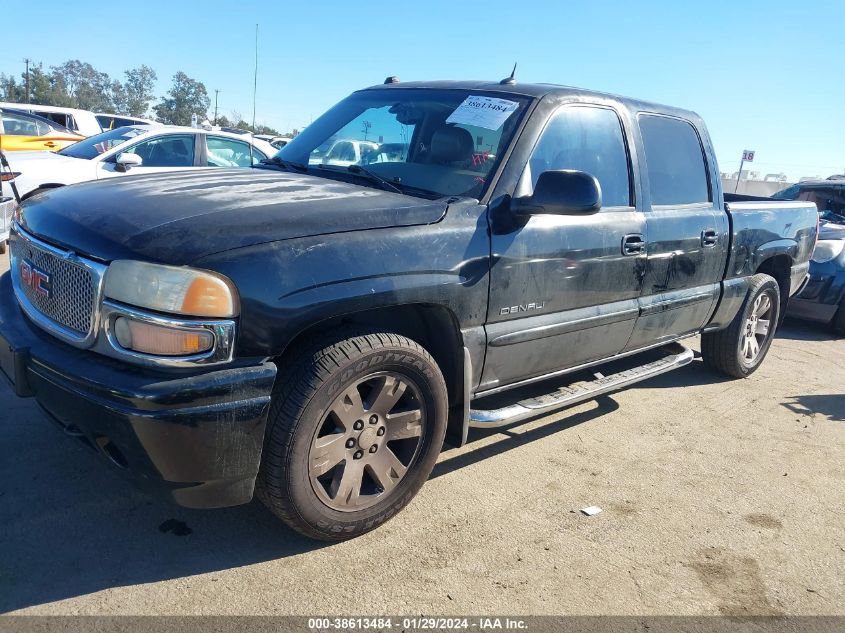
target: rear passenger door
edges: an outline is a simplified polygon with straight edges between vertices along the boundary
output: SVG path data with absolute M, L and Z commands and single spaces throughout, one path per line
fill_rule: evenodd
M 718 187 L 711 182 L 712 176 L 700 134 L 692 123 L 684 119 L 660 114 L 639 113 L 638 124 L 643 150 L 641 165 L 646 221 L 647 261 L 640 305 L 640 316 L 626 349 L 631 350 L 668 340 L 699 330 L 709 317 L 719 294 L 719 283 L 723 277 L 728 236 L 727 216 L 716 204 Z
M 615 355 L 627 344 L 637 316 L 645 254 L 643 213 L 636 207 L 631 168 L 632 158 L 620 113 L 613 107 L 581 103 L 562 105 L 553 111 L 530 152 L 514 196 L 530 195 L 542 171 L 572 169 L 588 172 L 598 179 L 602 192 L 602 208 L 596 213 L 567 215 L 536 215 L 526 219 L 515 218 L 512 226 L 493 220 L 489 311 L 487 321 L 488 346 L 480 390 L 488 390 Z

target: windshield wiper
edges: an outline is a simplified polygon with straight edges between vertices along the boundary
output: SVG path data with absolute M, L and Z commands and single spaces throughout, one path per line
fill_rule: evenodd
M 279 166 L 290 171 L 297 171 L 302 173 L 306 173 L 308 169 L 306 165 L 292 161 L 285 160 L 276 156 L 258 161 L 262 164 L 274 165 Z
M 398 185 L 367 169 L 358 165 L 353 164 L 347 167 L 346 171 L 362 177 L 374 183 L 378 184 L 384 189 L 392 191 L 396 193 L 404 194 L 404 192 Z M 340 170 L 327 165 L 320 164 L 318 168 L 330 171 L 340 171 Z

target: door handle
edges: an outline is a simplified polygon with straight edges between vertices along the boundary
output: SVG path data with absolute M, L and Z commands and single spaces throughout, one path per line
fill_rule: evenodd
M 701 245 L 704 247 L 715 247 L 718 242 L 718 235 L 715 229 L 706 229 L 701 232 Z
M 50 148 L 55 147 L 56 144 L 54 142 L 50 141 L 46 142 L 45 141 L 45 146 L 50 147 Z
M 638 255 L 644 253 L 646 248 L 646 244 L 641 234 L 628 234 L 623 237 L 622 244 L 622 254 L 628 256 Z

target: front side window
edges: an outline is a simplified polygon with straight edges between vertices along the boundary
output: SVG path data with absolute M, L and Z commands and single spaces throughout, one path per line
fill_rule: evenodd
M 652 205 L 680 205 L 710 202 L 707 174 L 702 147 L 697 133 L 689 122 L 669 117 L 643 114 L 639 116 L 639 125 L 642 135 L 651 194 Z
M 125 151 L 136 154 L 142 158 L 142 166 L 149 167 L 189 167 L 194 165 L 194 135 L 170 135 L 154 138 L 137 144 Z
M 212 167 L 248 167 L 267 157 L 245 142 L 219 137 L 207 136 L 206 140 L 207 150 L 207 166 Z
M 370 89 L 355 93 L 331 109 L 283 147 L 277 155 L 281 159 L 304 166 L 309 173 L 335 179 L 342 179 L 366 186 L 379 186 L 353 175 L 357 168 L 364 168 L 408 194 L 431 198 L 446 196 L 481 197 L 501 157 L 511 141 L 530 99 L 520 95 L 478 92 L 469 90 L 401 89 Z
M 599 181 L 602 193 L 602 207 L 631 206 L 630 183 L 628 160 L 620 119 L 612 109 L 586 106 L 563 106 L 551 119 L 544 130 L 533 152 L 528 165 L 533 189 L 542 171 L 554 170 L 579 170 L 591 174 Z

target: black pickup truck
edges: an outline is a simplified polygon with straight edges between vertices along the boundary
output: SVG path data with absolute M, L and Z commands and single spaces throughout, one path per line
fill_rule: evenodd
M 583 90 L 545 85 L 469 82 L 398 83 L 392 80 L 343 99 L 259 168 L 131 177 L 46 191 L 19 207 L 10 238 L 11 271 L 0 279 L 0 363 L 19 396 L 34 396 L 53 421 L 141 484 L 162 491 L 183 506 L 207 508 L 246 503 L 256 495 L 281 519 L 310 537 L 337 541 L 373 529 L 407 505 L 429 475 L 447 437 L 453 446 L 465 443 L 469 427 L 502 426 L 605 393 L 691 362 L 694 354 L 677 341 L 699 334 L 705 364 L 730 376 L 745 377 L 761 365 L 789 298 L 803 285 L 818 231 L 817 209 L 810 203 L 742 200 L 723 194 L 713 148 L 702 120 L 692 112 Z M 538 382 L 519 398 L 507 398 L 506 390 Z

